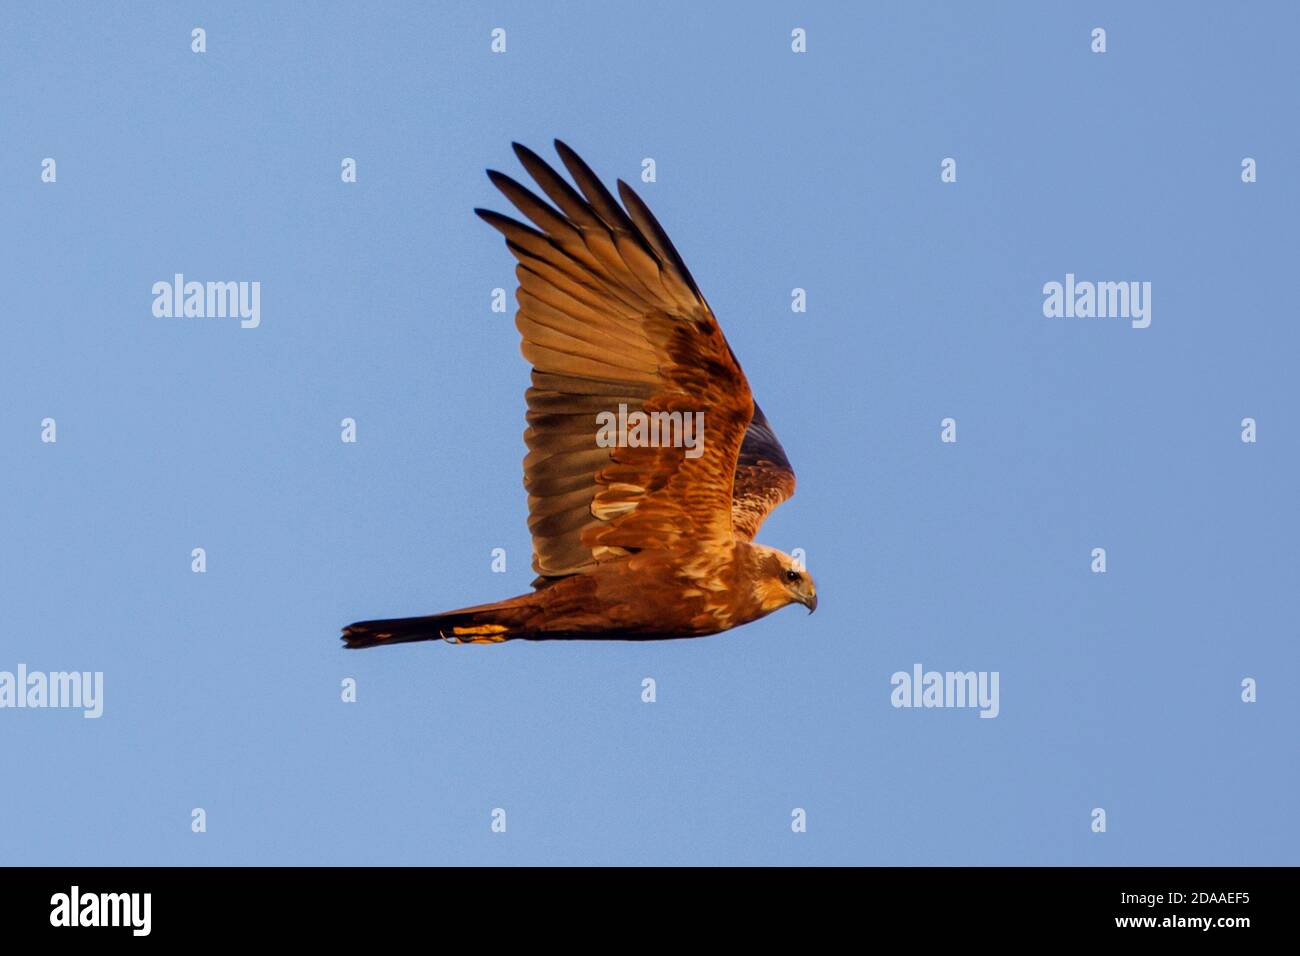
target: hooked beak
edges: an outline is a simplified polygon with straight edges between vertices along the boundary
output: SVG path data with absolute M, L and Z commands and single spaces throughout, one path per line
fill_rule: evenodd
M 809 613 L 812 614 L 817 609 L 818 603 L 818 599 L 816 593 L 814 592 L 806 599 L 800 602 L 809 608 Z

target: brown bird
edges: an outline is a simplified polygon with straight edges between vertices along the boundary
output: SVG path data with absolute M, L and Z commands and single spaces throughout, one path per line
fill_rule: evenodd
M 661 639 L 710 635 L 750 622 L 796 601 L 815 611 L 818 599 L 812 578 L 792 556 L 752 541 L 763 521 L 795 488 L 794 474 L 706 300 L 660 224 L 626 182 L 617 182 L 621 206 L 579 156 L 557 139 L 555 146 L 578 191 L 534 152 L 516 143 L 513 151 L 552 205 L 504 174 L 489 170 L 490 180 L 537 228 L 486 209 L 474 211 L 503 234 L 517 261 L 517 317 L 523 353 L 533 368 L 527 403 L 524 470 L 536 579 L 530 594 L 432 616 L 358 622 L 345 627 L 342 639 L 352 648 L 435 639 L 483 644 L 515 639 Z M 703 421 L 703 434 L 690 434 L 690 423 Z

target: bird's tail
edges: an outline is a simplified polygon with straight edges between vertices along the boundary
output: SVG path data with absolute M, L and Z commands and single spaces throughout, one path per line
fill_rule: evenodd
M 348 648 L 363 648 L 382 645 L 440 639 L 455 643 L 497 643 L 516 638 L 528 636 L 527 620 L 531 613 L 530 600 L 533 595 L 522 595 L 504 601 L 427 616 L 357 622 L 344 627 L 342 637 Z

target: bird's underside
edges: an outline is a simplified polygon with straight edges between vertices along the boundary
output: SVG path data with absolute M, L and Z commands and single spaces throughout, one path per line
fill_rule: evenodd
M 557 140 L 556 148 L 577 190 L 534 153 L 516 143 L 514 152 L 550 203 L 504 174 L 489 170 L 489 178 L 534 226 L 480 208 L 476 213 L 502 233 L 517 262 L 517 316 L 524 356 L 531 362 L 524 468 L 535 571 L 534 591 L 504 601 L 423 617 L 358 622 L 343 629 L 350 648 L 431 639 L 492 643 L 512 639 L 658 639 L 709 635 L 751 621 L 792 602 L 816 608 L 816 592 L 806 571 L 787 555 L 752 541 L 766 515 L 794 492 L 795 477 L 778 440 L 752 398 L 748 384 L 711 310 L 666 234 L 630 186 L 618 181 L 622 206 L 573 151 Z M 651 423 L 654 429 L 612 434 L 610 421 Z M 701 424 L 694 444 L 689 423 Z

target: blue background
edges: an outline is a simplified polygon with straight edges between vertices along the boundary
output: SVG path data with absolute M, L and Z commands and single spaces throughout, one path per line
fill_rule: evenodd
M 103 670 L 106 712 L 0 710 L 0 859 L 7 863 L 511 863 L 1300 864 L 1297 817 L 1296 476 L 1297 7 L 1289 4 L 764 4 L 656 4 L 414 4 L 379 11 L 341 4 L 8 5 L 0 51 L 0 200 L 6 320 L 1 328 L 0 669 Z M 514 288 L 512 257 L 470 208 L 508 208 L 482 173 L 489 165 L 519 177 L 512 138 L 548 154 L 562 136 L 604 177 L 635 182 L 699 280 L 799 474 L 800 492 L 765 525 L 760 541 L 806 552 L 822 601 L 815 617 L 794 609 L 703 641 L 340 649 L 338 627 L 359 618 L 428 613 L 526 591 L 532 577 L 520 468 L 526 375 L 511 317 L 489 311 L 491 288 Z M 889 675 L 912 666 L 1001 672 L 1001 716 L 891 708 Z M 263 324 L 153 318 L 151 286 L 178 271 L 195 280 L 260 280 Z M 1152 282 L 1152 325 L 1044 318 L 1042 285 L 1065 277 Z M 1089 573 L 1091 548 L 1108 549 L 1107 574 Z M 790 53 L 792 27 L 808 29 L 808 54 Z M 1107 28 L 1109 53 L 1090 53 L 1092 27 Z M 58 444 L 38 440 L 43 417 L 58 419 Z M 958 420 L 958 444 L 938 441 L 943 417 Z M 1259 420 L 1258 444 L 1239 441 L 1244 416 Z M 958 183 L 940 183 L 939 161 L 957 158 Z M 1259 703 L 1240 702 L 1244 676 L 1259 680 Z M 1244 156 L 1259 161 L 1259 183 L 1239 181 Z M 495 26 L 508 29 L 508 53 L 488 52 Z M 339 181 L 343 156 L 357 158 L 359 182 Z M 207 549 L 208 573 L 190 573 L 191 548 Z M 190 52 L 192 27 L 207 28 L 207 54 Z M 507 809 L 508 833 L 490 832 L 491 808 Z M 790 312 L 793 287 L 808 289 L 808 313 Z M 1107 809 L 1108 833 L 1090 832 L 1092 807 Z M 638 182 L 644 156 L 656 158 L 658 182 Z M 358 703 L 340 702 L 342 678 L 358 680 Z M 808 832 L 791 833 L 791 808 L 807 809 Z M 343 445 L 338 422 L 351 416 L 360 441 Z M 57 184 L 39 181 L 45 156 L 58 160 Z M 490 572 L 494 547 L 508 550 L 508 573 Z M 207 810 L 208 832 L 191 833 L 191 808 Z M 657 679 L 658 703 L 640 702 L 645 676 Z

